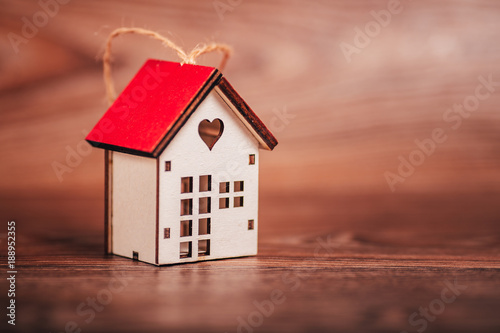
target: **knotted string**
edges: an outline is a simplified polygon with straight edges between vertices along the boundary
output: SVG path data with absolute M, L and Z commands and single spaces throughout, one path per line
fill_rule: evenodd
M 105 83 L 108 102 L 111 106 L 116 97 L 116 93 L 112 76 L 111 63 L 111 50 L 112 40 L 119 35 L 128 34 L 137 34 L 146 36 L 159 41 L 166 47 L 173 49 L 177 54 L 181 60 L 181 64 L 195 64 L 195 59 L 204 54 L 216 51 L 221 52 L 223 57 L 218 68 L 222 70 L 225 66 L 232 52 L 231 47 L 225 44 L 212 43 L 210 44 L 198 44 L 188 55 L 184 50 L 169 39 L 153 31 L 141 28 L 118 28 L 110 34 L 107 40 L 105 50 L 103 57 L 103 74 Z

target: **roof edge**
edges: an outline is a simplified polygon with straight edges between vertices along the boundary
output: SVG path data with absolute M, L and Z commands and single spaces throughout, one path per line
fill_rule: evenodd
M 137 150 L 109 144 L 98 142 L 86 139 L 85 139 L 91 146 L 102 149 L 107 150 L 135 155 L 145 157 L 155 158 L 155 156 L 151 153 L 146 152 Z
M 225 96 L 231 104 L 233 104 L 243 118 L 252 128 L 259 136 L 266 145 L 268 149 L 272 151 L 278 143 L 277 139 L 274 136 L 266 126 L 236 91 L 224 76 L 220 81 L 217 86 L 220 90 Z

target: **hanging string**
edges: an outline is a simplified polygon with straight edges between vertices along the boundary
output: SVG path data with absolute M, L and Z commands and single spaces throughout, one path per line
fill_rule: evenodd
M 207 45 L 203 44 L 196 46 L 190 53 L 187 58 L 186 63 L 195 64 L 195 59 L 200 56 L 207 53 L 218 51 L 222 53 L 223 57 L 219 66 L 219 69 L 223 70 L 229 59 L 231 55 L 232 51 L 231 47 L 225 44 L 212 43 Z
M 231 46 L 215 43 L 207 44 L 198 44 L 188 55 L 184 50 L 169 39 L 153 31 L 141 28 L 118 28 L 110 34 L 107 40 L 103 57 L 103 74 L 108 102 L 111 106 L 116 97 L 116 93 L 112 76 L 111 63 L 111 50 L 112 40 L 120 35 L 129 34 L 137 34 L 146 36 L 159 41 L 166 47 L 174 50 L 182 61 L 181 64 L 195 64 L 195 59 L 204 54 L 217 51 L 222 53 L 223 57 L 219 66 L 221 70 L 224 68 L 232 52 Z

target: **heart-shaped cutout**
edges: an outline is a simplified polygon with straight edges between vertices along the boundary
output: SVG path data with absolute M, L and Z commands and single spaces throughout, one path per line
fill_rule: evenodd
M 206 145 L 211 151 L 215 144 L 219 139 L 223 133 L 224 127 L 223 122 L 217 118 L 211 122 L 206 119 L 200 122 L 198 129 L 199 134 L 201 138 Z

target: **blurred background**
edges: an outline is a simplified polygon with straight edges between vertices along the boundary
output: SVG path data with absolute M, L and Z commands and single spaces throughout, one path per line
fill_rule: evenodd
M 35 259 L 41 248 L 30 245 L 64 239 L 52 253 L 60 253 L 89 245 L 96 254 L 102 249 L 104 197 L 103 151 L 89 148 L 83 139 L 107 108 L 101 62 L 105 40 L 112 30 L 121 26 L 153 29 L 189 51 L 201 42 L 221 42 L 231 45 L 235 51 L 223 73 L 280 141 L 275 151 L 261 153 L 260 198 L 260 242 L 265 254 L 280 255 L 271 244 L 297 244 L 304 235 L 333 234 L 353 253 L 422 254 L 498 257 L 500 241 L 500 3 L 492 0 L 394 1 L 384 0 L 332 1 L 227 0 L 203 1 L 98 1 L 94 0 L 0 1 L 0 221 L 16 220 L 25 245 L 18 252 Z M 117 91 L 121 91 L 148 57 L 178 62 L 176 53 L 142 36 L 125 35 L 115 39 L 113 46 L 113 74 Z M 217 66 L 221 55 L 213 54 L 200 57 L 197 64 Z
M 26 218 L 26 223 L 42 216 L 55 223 L 70 217 L 73 223 L 63 223 L 63 228 L 102 228 L 103 151 L 87 148 L 81 141 L 106 109 L 101 58 L 108 33 L 120 26 L 148 28 L 160 32 L 189 51 L 200 42 L 223 42 L 233 46 L 235 52 L 223 73 L 280 140 L 275 152 L 263 154 L 261 169 L 261 190 L 263 196 L 295 197 L 313 206 L 308 213 L 317 214 L 335 203 L 337 195 L 377 194 L 372 199 L 383 198 L 380 208 L 389 201 L 397 202 L 403 193 L 431 193 L 474 194 L 471 198 L 495 196 L 499 189 L 500 135 L 499 92 L 495 90 L 466 118 L 454 112 L 447 123 L 443 118 L 447 110 L 474 94 L 480 75 L 500 82 L 499 8 L 494 1 L 434 1 L 403 2 L 391 12 L 390 1 L 188 1 L 68 1 L 45 6 L 33 1 L 1 1 L 0 139 L 3 159 L 0 164 L 2 205 L 1 218 Z M 146 59 L 154 58 L 178 61 L 177 55 L 157 42 L 141 36 L 128 35 L 117 38 L 113 46 L 113 72 L 118 92 L 122 90 Z M 444 128 L 446 139 L 407 177 L 399 177 L 400 157 L 407 160 L 417 147 L 415 141 L 432 138 L 434 128 Z M 216 54 L 199 57 L 198 64 L 218 66 L 220 57 Z M 78 204 L 70 210 L 62 209 L 77 199 Z M 433 201 L 446 200 L 446 195 L 439 195 Z M 405 224 L 405 218 L 393 222 Z M 331 196 L 327 206 L 322 201 Z

